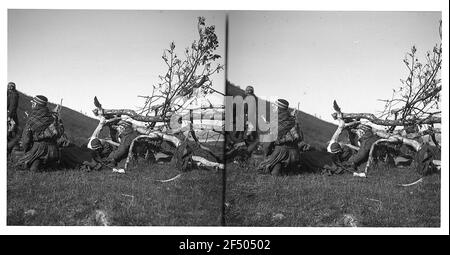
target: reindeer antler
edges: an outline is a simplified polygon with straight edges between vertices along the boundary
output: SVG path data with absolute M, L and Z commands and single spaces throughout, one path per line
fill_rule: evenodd
M 94 105 L 98 108 L 102 108 L 102 106 L 98 100 L 96 96 L 94 98 Z
M 333 107 L 336 112 L 341 113 L 341 110 L 336 101 L 335 99 L 333 102 Z

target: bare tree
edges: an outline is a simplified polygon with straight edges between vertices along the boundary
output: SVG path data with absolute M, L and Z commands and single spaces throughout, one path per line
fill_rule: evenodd
M 386 130 L 380 130 L 374 129 L 375 133 L 382 138 L 373 144 L 370 151 L 369 160 L 366 166 L 365 173 L 373 160 L 372 153 L 375 147 L 380 144 L 393 143 L 407 144 L 417 151 L 421 150 L 423 144 L 416 139 L 425 135 L 430 135 L 436 146 L 440 147 L 435 135 L 441 131 L 434 126 L 441 123 L 441 108 L 440 104 L 442 85 L 441 79 L 442 55 L 442 42 L 434 46 L 432 51 L 428 51 L 424 61 L 420 60 L 415 46 L 412 46 L 411 51 L 407 53 L 403 61 L 408 71 L 406 79 L 401 79 L 401 85 L 398 89 L 394 89 L 390 99 L 382 100 L 385 104 L 384 108 L 378 116 L 371 113 L 342 113 L 340 108 L 335 101 L 333 105 L 335 111 L 332 115 L 334 119 L 339 120 L 339 126 L 332 138 L 336 140 L 340 133 L 360 122 L 361 119 L 365 119 L 376 125 L 387 126 Z M 442 40 L 442 20 L 439 27 L 439 33 Z M 401 127 L 401 129 L 396 129 L 396 127 Z M 424 129 L 424 126 L 429 127 Z
M 163 75 L 159 76 L 160 82 L 153 86 L 153 91 L 151 96 L 145 96 L 146 100 L 140 112 L 142 114 L 148 115 L 153 113 L 155 116 L 159 116 L 163 118 L 181 109 L 185 106 L 187 99 L 193 95 L 195 89 L 201 89 L 201 93 L 211 93 L 215 91 L 212 87 L 212 83 L 208 77 L 223 70 L 223 66 L 219 64 L 213 66 L 213 62 L 222 56 L 214 53 L 219 45 L 215 31 L 215 26 L 206 26 L 204 17 L 199 17 L 197 26 L 199 38 L 193 42 L 191 46 L 185 49 L 184 54 L 184 59 L 180 58 L 175 51 L 175 42 L 171 43 L 168 49 L 164 50 L 162 57 L 167 68 L 167 72 Z
M 375 124 L 389 127 L 388 132 L 392 133 L 397 126 L 401 126 L 408 130 L 417 132 L 419 127 L 423 125 L 433 125 L 441 122 L 441 115 L 440 104 L 442 84 L 440 76 L 442 64 L 442 42 L 434 46 L 433 50 L 426 53 L 425 61 L 419 60 L 416 46 L 412 47 L 410 52 L 407 53 L 403 61 L 408 71 L 406 79 L 400 79 L 402 85 L 397 89 L 393 89 L 392 98 L 379 100 L 385 102 L 384 108 L 378 116 L 371 113 L 350 113 L 342 114 L 343 119 L 366 119 Z M 336 113 L 334 117 L 336 120 Z
M 129 109 L 104 109 L 96 96 L 93 101 L 96 107 L 92 112 L 101 119 L 99 125 L 91 138 L 92 139 L 98 135 L 103 126 L 111 126 L 120 119 L 125 119 L 133 124 L 133 128 L 141 134 L 137 139 L 162 139 L 170 142 L 177 147 L 181 144 L 181 140 L 173 135 L 184 129 L 175 130 L 167 128 L 172 116 L 176 114 L 181 118 L 181 112 L 202 94 L 204 95 L 216 92 L 220 93 L 212 88 L 212 83 L 211 76 L 220 72 L 224 67 L 220 64 L 213 63 L 222 56 L 215 53 L 219 46 L 219 42 L 215 30 L 215 26 L 207 26 L 204 17 L 199 17 L 197 25 L 198 35 L 198 39 L 193 42 L 190 47 L 184 49 L 184 58 L 178 56 L 175 50 L 176 47 L 174 42 L 170 43 L 169 48 L 163 51 L 162 59 L 167 67 L 167 72 L 163 75 L 159 75 L 159 82 L 152 86 L 153 90 L 151 96 L 138 96 L 145 98 L 144 106 L 136 111 Z M 215 107 L 210 104 L 208 109 L 195 114 L 192 110 L 188 113 L 193 118 L 197 117 L 204 118 L 206 113 L 210 118 L 214 120 L 214 114 L 222 114 L 223 107 Z M 221 164 L 218 165 L 198 157 L 193 160 L 204 165 L 223 167 Z M 189 130 L 197 143 L 198 141 L 195 135 L 192 123 Z M 164 123 L 161 128 L 155 126 L 157 122 Z M 199 146 L 205 150 L 209 150 L 205 147 Z M 127 165 L 131 155 L 127 160 Z
M 441 123 L 440 96 L 442 85 L 440 76 L 442 63 L 442 42 L 434 46 L 433 50 L 426 53 L 425 61 L 419 60 L 416 47 L 412 46 L 411 51 L 407 53 L 403 61 L 408 71 L 407 79 L 400 79 L 402 86 L 397 89 L 394 89 L 391 99 L 385 100 L 380 100 L 385 102 L 385 106 L 380 117 L 393 120 L 393 124 L 407 127 L 411 131 L 417 130 L 419 125 Z M 393 131 L 396 125 L 391 125 L 391 131 Z M 441 31 L 442 23 L 441 21 L 439 31 Z

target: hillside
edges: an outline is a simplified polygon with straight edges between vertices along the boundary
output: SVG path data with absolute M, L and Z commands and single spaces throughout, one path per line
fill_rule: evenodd
M 73 110 L 69 108 L 63 106 L 61 113 L 61 118 L 63 121 L 65 129 L 65 132 L 72 141 L 78 144 L 81 144 L 87 141 L 98 124 L 98 120 L 89 117 L 79 112 Z M 19 101 L 18 110 L 19 126 L 22 128 L 26 121 L 26 116 L 25 112 L 31 112 L 31 102 L 32 97 L 20 92 L 19 93 Z M 54 109 L 57 104 L 49 103 L 49 108 Z
M 312 144 L 324 144 L 330 140 L 337 127 L 337 126 L 333 124 L 319 119 L 311 115 L 304 112 L 300 111 L 301 126 L 305 137 L 305 142 Z M 227 80 L 226 94 L 232 96 L 241 95 L 239 96 L 244 96 L 245 94 L 244 90 L 238 86 L 234 84 Z M 257 95 L 258 88 L 255 86 L 255 94 Z
M 98 123 L 98 121 L 72 109 L 63 106 L 61 113 L 61 117 L 64 123 L 66 133 L 72 141 L 78 144 L 84 143 L 96 127 Z M 318 143 L 323 144 L 329 140 L 336 129 L 334 124 L 324 121 L 304 112 L 300 111 L 301 124 L 306 143 L 316 144 Z M 18 111 L 19 123 L 22 128 L 26 120 L 25 112 L 30 112 L 31 108 L 30 102 L 32 97 L 20 92 Z M 244 90 L 232 83 L 227 81 L 226 94 L 235 96 L 238 95 L 244 96 Z M 49 108 L 52 109 L 56 106 L 54 103 L 49 103 Z

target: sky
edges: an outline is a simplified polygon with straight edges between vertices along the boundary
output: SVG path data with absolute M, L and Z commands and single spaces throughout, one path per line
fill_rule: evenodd
M 248 85 L 254 86 L 256 94 L 263 97 L 285 98 L 295 107 L 299 106 L 301 110 L 331 122 L 332 102 L 335 98 L 345 112 L 367 112 L 376 113 L 384 108 L 379 99 L 387 99 L 400 84 L 400 79 L 405 77 L 407 72 L 402 60 L 412 45 L 417 45 L 419 56 L 423 57 L 439 40 L 438 25 L 441 18 L 441 12 L 353 12 L 287 11 L 182 11 L 65 10 L 8 10 L 8 80 L 16 83 L 19 90 L 30 95 L 44 94 L 53 102 L 59 102 L 62 97 L 64 105 L 92 116 L 93 97 L 97 96 L 105 108 L 127 108 L 136 109 L 144 103 L 138 95 L 151 95 L 153 85 L 159 81 L 158 76 L 165 73 L 166 67 L 161 57 L 163 50 L 174 40 L 179 56 L 197 37 L 196 24 L 198 16 L 205 16 L 208 24 L 215 25 L 220 44 L 218 54 L 225 57 L 225 16 L 229 14 L 228 79 L 243 88 Z M 213 77 L 215 90 L 224 91 L 224 71 Z M 210 99 L 215 103 L 220 103 L 223 99 L 217 96 Z M 224 64 L 224 57 L 219 62 Z
M 328 121 L 333 122 L 331 115 L 334 111 L 332 107 L 333 100 L 337 100 L 343 112 L 363 112 L 376 113 L 382 110 L 384 105 L 378 99 L 388 99 L 392 93 L 392 89 L 397 89 L 401 84 L 399 79 L 407 77 L 407 70 L 402 60 L 414 44 L 422 60 L 426 55 L 426 51 L 432 50 L 434 45 L 440 42 L 439 31 L 440 12 L 342 12 L 299 11 L 283 12 L 271 11 L 260 12 L 236 11 L 229 14 L 229 67 L 228 80 L 242 88 L 249 85 L 254 86 L 256 95 L 264 97 L 285 98 L 294 107 Z
M 159 83 L 158 75 L 165 75 L 167 68 L 161 57 L 164 49 L 168 48 L 172 40 L 176 46 L 175 50 L 179 56 L 184 56 L 184 49 L 190 46 L 194 40 L 198 40 L 197 16 L 205 16 L 207 25 L 215 25 L 219 43 L 217 54 L 223 56 L 216 63 L 224 64 L 225 43 L 225 13 L 218 11 L 155 11 L 107 10 L 8 10 L 8 80 L 16 83 L 17 89 L 29 95 L 44 94 L 52 102 L 59 102 L 63 98 L 63 105 L 92 116 L 93 99 L 96 95 L 106 109 L 121 108 L 136 109 L 144 104 L 144 100 L 137 95 L 152 95 L 152 85 Z M 214 89 L 224 92 L 224 71 L 212 76 Z M 223 98 L 215 96 L 210 100 L 214 103 L 223 103 Z

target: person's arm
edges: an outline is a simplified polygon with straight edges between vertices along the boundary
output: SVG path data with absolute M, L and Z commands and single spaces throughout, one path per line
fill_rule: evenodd
M 18 93 L 13 93 L 11 101 L 8 108 L 8 117 L 12 118 L 13 114 L 15 114 L 17 110 L 19 97 Z
M 297 126 L 294 126 L 284 136 L 279 139 L 278 140 L 278 144 L 281 144 L 296 141 L 300 138 L 300 136 L 297 129 Z
M 27 122 L 25 126 L 22 134 L 21 141 L 22 148 L 26 151 L 28 151 L 30 146 L 32 142 L 32 132 L 30 128 L 29 127 L 29 123 Z
M 333 135 L 331 139 L 328 143 L 327 150 L 329 152 L 331 152 L 331 144 L 338 142 L 339 137 L 340 135 L 343 131 L 344 130 L 353 126 L 361 122 L 357 121 L 354 121 L 347 123 L 346 124 L 342 117 L 342 113 L 340 113 L 337 115 L 337 119 L 339 122 L 338 127 Z
M 90 138 L 87 144 L 87 148 L 92 149 L 91 143 L 96 137 L 97 139 L 103 127 L 106 122 L 106 119 L 102 116 L 101 115 L 98 126 L 96 128 Z
M 87 146 L 87 148 L 92 149 L 91 143 L 93 139 L 98 138 L 100 133 L 103 128 L 105 124 L 115 121 L 117 121 L 119 118 L 118 117 L 107 120 L 102 116 L 100 116 L 99 123 L 95 130 L 94 131 L 89 140 Z M 115 140 L 114 142 L 116 142 Z M 110 141 L 109 143 L 111 143 Z
M 331 152 L 331 144 L 332 144 L 338 141 L 340 135 L 344 129 L 345 127 L 345 123 L 343 119 L 338 116 L 339 125 L 328 144 L 327 149 L 328 152 Z
M 120 143 L 112 141 L 113 140 L 107 139 L 99 139 L 100 141 L 105 142 L 114 146 L 118 147 L 120 144 Z

